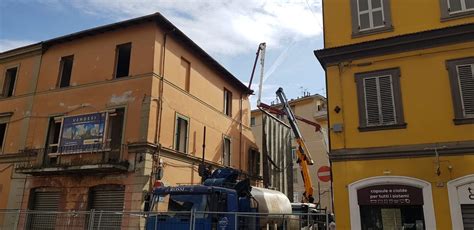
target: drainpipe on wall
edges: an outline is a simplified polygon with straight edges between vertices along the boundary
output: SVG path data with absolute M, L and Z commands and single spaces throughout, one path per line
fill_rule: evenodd
M 155 150 L 153 154 L 152 168 L 150 177 L 149 190 L 150 191 L 152 190 L 153 186 L 154 177 L 156 172 L 157 163 L 160 159 L 161 145 L 159 142 L 161 135 L 162 112 L 163 102 L 164 76 L 165 67 L 166 49 L 166 44 L 168 35 L 176 30 L 174 27 L 172 30 L 168 31 L 163 34 L 163 42 L 160 56 L 161 58 L 160 71 L 160 80 L 159 97 L 157 102 L 158 104 L 155 127 L 154 144 L 156 145 Z
M 243 120 L 242 103 L 242 93 L 240 93 L 240 98 L 239 109 L 240 113 L 239 113 L 240 118 L 239 129 L 240 134 L 239 139 L 239 167 L 241 171 L 243 170 L 242 167 L 242 133 L 242 124 Z

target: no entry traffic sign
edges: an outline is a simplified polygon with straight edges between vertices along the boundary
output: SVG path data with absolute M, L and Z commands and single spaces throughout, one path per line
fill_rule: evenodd
M 318 169 L 317 173 L 318 179 L 322 182 L 329 182 L 331 178 L 330 173 L 330 167 L 326 166 L 322 166 Z

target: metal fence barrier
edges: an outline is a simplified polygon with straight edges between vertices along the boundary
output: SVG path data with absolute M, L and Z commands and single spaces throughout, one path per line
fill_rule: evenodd
M 184 229 L 195 230 L 214 229 L 218 230 L 225 229 L 259 230 L 263 229 L 270 230 L 317 230 L 328 229 L 329 219 L 327 215 L 323 213 L 296 213 L 282 214 L 225 212 L 227 213 L 213 212 L 121 212 L 99 211 L 95 210 L 85 211 L 49 212 L 45 211 L 23 210 L 0 210 L 0 230 L 20 230 L 24 229 L 33 230 L 92 230 L 103 229 L 107 230 L 124 229 L 137 229 L 158 230 L 169 229 L 173 230 Z

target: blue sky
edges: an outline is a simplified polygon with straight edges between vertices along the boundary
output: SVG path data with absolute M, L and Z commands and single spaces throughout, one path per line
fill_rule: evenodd
M 0 52 L 21 46 L 90 28 L 153 13 L 160 12 L 244 83 L 249 81 L 256 50 L 260 42 L 267 42 L 267 48 L 265 66 L 265 80 L 262 95 L 262 101 L 268 103 L 275 99 L 275 92 L 278 87 L 283 87 L 289 99 L 303 95 L 303 91 L 325 95 L 324 72 L 313 54 L 313 50 L 323 48 L 321 5 L 321 0 L 288 0 L 284 1 L 274 0 L 211 0 L 203 1 L 181 0 L 26 0 L 0 0 Z M 258 68 L 253 82 L 258 84 Z M 251 100 L 254 108 L 256 96 Z M 257 91 L 257 85 L 253 84 L 253 89 Z

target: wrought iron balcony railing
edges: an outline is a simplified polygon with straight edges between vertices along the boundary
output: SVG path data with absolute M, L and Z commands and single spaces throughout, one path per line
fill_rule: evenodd
M 25 161 L 17 164 L 16 167 L 17 172 L 24 173 L 35 173 L 61 171 L 82 171 L 87 170 L 91 171 L 112 169 L 127 170 L 129 163 L 124 156 L 127 146 L 125 145 L 115 145 L 107 142 L 105 143 L 101 143 L 88 145 L 68 146 L 59 147 L 55 146 L 38 149 L 28 149 L 23 151 L 25 154 L 29 152 L 30 157 Z

